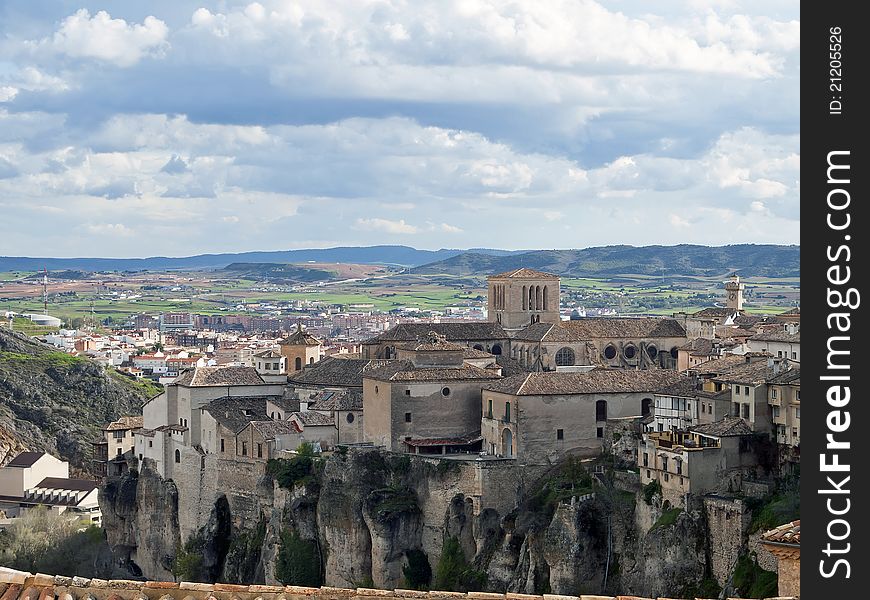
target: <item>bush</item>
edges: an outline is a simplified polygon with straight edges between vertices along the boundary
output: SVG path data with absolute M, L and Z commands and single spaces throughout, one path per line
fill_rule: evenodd
M 650 531 L 660 528 L 668 527 L 674 523 L 682 510 L 681 508 L 672 508 L 674 509 L 665 510 L 659 518 L 650 529 Z
M 441 555 L 436 570 L 434 587 L 438 590 L 463 592 L 470 591 L 480 591 L 486 586 L 487 574 L 472 568 L 468 563 L 461 548 L 458 538 L 454 537 L 447 537 L 444 542 Z
M 368 509 L 382 522 L 387 522 L 396 518 L 402 514 L 412 514 L 419 513 L 420 509 L 415 491 L 405 487 L 390 487 L 374 490 L 370 493 L 367 499 Z
M 755 557 L 748 554 L 745 554 L 738 559 L 733 576 L 733 584 L 739 591 L 741 597 L 759 599 L 776 597 L 778 593 L 778 585 L 777 574 L 763 569 L 758 565 Z
M 428 588 L 432 578 L 432 570 L 427 556 L 422 550 L 416 549 L 406 551 L 407 564 L 403 566 L 404 584 L 407 588 L 417 590 L 424 590 Z
M 280 531 L 280 547 L 276 558 L 275 573 L 276 578 L 284 585 L 293 585 L 319 587 L 322 583 L 319 552 L 315 542 L 301 539 L 298 534 L 285 528 Z
M 203 570 L 203 540 L 197 536 L 193 536 L 182 546 L 178 546 L 171 570 L 176 579 L 191 582 L 202 582 L 207 580 L 208 576 Z
M 272 476 L 278 482 L 280 486 L 287 489 L 291 489 L 298 483 L 308 483 L 313 480 L 313 470 L 314 461 L 310 456 L 300 455 L 290 459 L 270 459 L 267 461 L 266 472 Z
M 796 519 L 800 518 L 800 495 L 797 489 L 780 492 L 760 500 L 756 499 L 747 499 L 747 503 L 753 514 L 749 529 L 749 533 L 768 530 Z
M 643 493 L 644 501 L 649 505 L 653 504 L 652 503 L 653 498 L 656 494 L 661 495 L 662 489 L 660 482 L 658 480 L 654 480 L 649 483 L 643 488 Z

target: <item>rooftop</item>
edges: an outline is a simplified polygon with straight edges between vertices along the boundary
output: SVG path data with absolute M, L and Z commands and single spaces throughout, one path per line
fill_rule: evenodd
M 238 433 L 253 421 L 268 420 L 265 407 L 266 397 L 224 397 L 212 401 L 205 407 L 205 411 L 221 425 L 234 433 Z
M 465 340 L 490 340 L 507 339 L 508 336 L 500 324 L 480 321 L 478 322 L 429 323 L 402 323 L 363 343 L 368 344 L 375 344 L 383 342 L 413 342 L 432 331 L 445 337 L 448 341 Z
M 684 377 L 675 371 L 665 370 L 647 370 L 597 369 L 586 372 L 537 372 L 513 376 L 493 384 L 488 385 L 483 389 L 520 396 L 555 395 L 648 392 L 653 393 L 675 383 Z
M 749 425 L 741 417 L 727 416 L 721 420 L 713 423 L 695 426 L 690 428 L 691 431 L 704 435 L 716 437 L 725 437 L 749 435 L 753 433 Z
M 215 366 L 213 367 L 199 367 L 183 371 L 170 385 L 177 385 L 187 387 L 200 387 L 246 385 L 265 385 L 264 381 L 253 367 Z
M 110 423 L 104 430 L 107 431 L 126 430 L 139 428 L 143 427 L 143 416 L 122 416 L 117 420 Z
M 81 491 L 90 492 L 98 487 L 98 482 L 89 480 L 52 477 L 46 477 L 34 488 L 44 488 L 58 490 Z
M 779 526 L 762 534 L 762 541 L 771 543 L 793 545 L 800 546 L 800 520 L 796 520 Z
M 432 368 L 416 367 L 410 360 L 392 360 L 381 366 L 366 373 L 364 377 L 382 381 L 432 381 L 436 382 L 449 381 L 478 380 L 496 380 L 502 378 L 492 371 L 475 366 L 466 364 L 460 367 L 438 367 Z
M 498 274 L 489 276 L 488 279 L 501 279 L 505 278 L 518 279 L 559 279 L 559 276 L 549 273 L 543 272 L 528 268 L 520 268 L 514 270 L 505 272 Z
M 294 417 L 305 426 L 333 426 L 334 422 L 333 417 L 314 411 L 309 411 L 305 412 L 297 412 L 291 413 L 290 417 Z
M 297 325 L 297 329 L 294 333 L 280 341 L 280 345 L 305 346 L 320 346 L 322 342 L 310 334 L 303 331 L 301 325 L 301 323 Z
M 32 466 L 46 453 L 42 452 L 31 452 L 23 452 L 19 454 L 11 461 L 5 466 L 7 467 L 28 468 Z
M 318 386 L 351 387 L 362 387 L 362 380 L 365 373 L 389 362 L 389 360 L 355 359 L 328 357 L 310 366 L 306 366 L 302 371 L 289 376 L 289 384 L 303 386 L 309 385 Z
M 326 390 L 316 394 L 310 400 L 308 406 L 310 410 L 325 411 L 351 411 L 349 410 L 359 411 L 363 410 L 363 399 L 361 390 Z
M 579 339 L 610 338 L 623 338 L 634 339 L 662 337 L 686 337 L 686 331 L 678 321 L 672 318 L 644 317 L 583 317 L 579 319 L 561 322 L 561 326 L 567 328 Z
M 561 322 L 560 324 L 539 322 L 528 325 L 516 333 L 514 338 L 518 340 L 527 341 L 562 342 L 575 342 L 584 340 L 573 328 L 563 326 Z

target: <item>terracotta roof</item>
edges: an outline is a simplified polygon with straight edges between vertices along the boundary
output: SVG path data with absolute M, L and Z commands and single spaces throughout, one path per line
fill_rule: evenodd
M 281 345 L 306 346 L 320 346 L 322 342 L 310 334 L 303 331 L 300 324 L 295 332 L 286 338 L 282 339 L 279 343 Z
M 730 317 L 739 311 L 731 308 L 719 307 L 708 307 L 696 312 L 691 315 L 694 318 L 721 318 Z
M 513 376 L 493 384 L 487 385 L 484 389 L 521 396 L 611 393 L 655 392 L 675 383 L 682 377 L 678 372 L 667 370 L 646 370 L 599 369 L 586 372 L 537 372 Z
M 359 411 L 363 410 L 363 399 L 361 390 L 326 390 L 315 395 L 309 402 L 309 409 L 320 411 L 336 411 L 334 410 L 347 411 L 352 410 Z
M 471 365 L 464 365 L 460 367 L 445 367 L 427 368 L 415 367 L 411 361 L 403 360 L 390 360 L 384 365 L 366 372 L 363 377 L 383 381 L 427 381 L 438 382 L 472 380 L 495 380 L 502 378 L 492 371 Z
M 780 544 L 784 544 L 800 546 L 800 520 L 796 520 L 779 526 L 762 534 L 762 540 L 765 542 Z
M 8 467 L 27 468 L 32 466 L 46 453 L 42 452 L 29 452 L 23 452 L 19 454 L 11 461 L 4 466 Z
M 309 411 L 305 412 L 297 412 L 291 413 L 290 417 L 294 417 L 300 421 L 303 426 L 330 426 L 334 425 L 334 420 L 332 416 L 313 411 Z
M 571 328 L 562 326 L 562 324 L 538 322 L 528 325 L 516 333 L 514 338 L 518 340 L 527 341 L 558 342 L 576 342 L 585 340 Z
M 254 354 L 254 357 L 261 358 L 280 358 L 284 355 L 272 349 L 271 349 L 258 353 Z
M 311 385 L 315 386 L 348 387 L 362 387 L 362 380 L 365 373 L 391 361 L 388 360 L 358 359 L 352 359 L 332 357 L 328 357 L 310 366 L 306 366 L 302 371 L 289 376 L 289 383 L 302 386 Z
M 104 430 L 107 431 L 126 430 L 140 428 L 143 426 L 143 416 L 123 416 L 109 424 Z
M 269 420 L 265 410 L 266 397 L 224 397 L 212 401 L 205 407 L 205 411 L 209 414 L 220 424 L 234 433 L 238 433 L 253 421 Z
M 721 420 L 713 423 L 695 426 L 690 428 L 690 430 L 700 434 L 716 437 L 725 437 L 749 435 L 753 433 L 749 425 L 740 417 L 727 416 Z
M 488 279 L 501 279 L 505 278 L 520 279 L 560 279 L 557 275 L 527 268 L 520 268 L 510 271 L 504 272 L 499 274 L 488 276 Z
M 500 324 L 481 321 L 479 322 L 428 323 L 401 323 L 371 339 L 365 341 L 364 344 L 375 344 L 383 342 L 415 341 L 422 336 L 432 331 L 444 336 L 450 341 L 477 340 L 485 341 L 498 340 L 505 340 L 509 337 Z
M 698 393 L 696 378 L 688 377 L 682 377 L 682 378 L 656 392 L 656 395 L 689 398 L 694 397 Z
M 473 600 L 481 597 L 479 593 L 462 593 L 433 591 L 421 592 L 406 590 L 381 590 L 366 588 L 349 589 L 330 587 L 317 588 L 296 586 L 244 585 L 218 583 L 214 584 L 179 582 L 87 579 L 83 577 L 56 576 L 18 571 L 0 566 L 0 594 L 6 600 L 33 600 L 39 598 L 67 598 L 71 600 L 84 600 L 88 598 L 112 598 L 116 600 L 132 600 L 142 598 L 177 597 L 192 600 L 231 600 L 235 598 L 261 598 L 265 600 L 283 600 L 287 598 L 306 598 L 311 600 L 358 599 L 381 600 L 385 599 L 416 600 L 423 598 L 450 598 L 456 600 Z M 510 600 L 515 595 L 488 594 L 487 598 L 494 600 Z M 528 595 L 522 597 L 528 600 L 545 600 L 543 595 Z M 579 596 L 558 596 L 563 600 L 580 600 Z M 618 600 L 611 596 L 597 596 L 602 600 Z
M 679 347 L 679 350 L 683 350 L 688 352 L 694 356 L 708 356 L 712 354 L 713 350 L 713 340 L 706 338 L 696 338 L 691 340 L 687 343 Z
M 711 359 L 698 364 L 690 368 L 689 370 L 704 374 L 721 375 L 729 372 L 733 369 L 741 365 L 746 364 L 746 359 L 744 355 L 727 354 L 721 357 Z
M 750 341 L 766 341 L 792 343 L 800 343 L 800 332 L 792 334 L 782 331 L 764 331 L 753 335 L 750 339 Z
M 800 368 L 793 368 L 779 374 L 768 380 L 768 384 L 781 385 L 793 385 L 800 386 Z
M 259 432 L 265 440 L 270 440 L 274 439 L 276 435 L 285 434 L 292 434 L 298 432 L 295 426 L 288 420 L 261 420 L 259 421 L 251 421 L 248 425 Z
M 199 367 L 185 371 L 174 380 L 170 385 L 177 385 L 189 387 L 231 386 L 254 385 L 265 385 L 264 381 L 254 368 L 247 367 L 215 366 L 213 367 Z
M 724 373 L 714 377 L 714 380 L 730 383 L 751 384 L 756 384 L 763 383 L 775 376 L 776 374 L 773 367 L 768 365 L 767 361 L 760 360 L 755 362 L 745 363 L 735 366 Z
M 629 317 L 583 317 L 583 318 L 562 322 L 561 326 L 567 328 L 580 339 L 611 338 L 624 338 L 633 339 L 663 337 L 686 337 L 686 331 L 678 321 L 672 318 L 644 317 L 635 318 Z

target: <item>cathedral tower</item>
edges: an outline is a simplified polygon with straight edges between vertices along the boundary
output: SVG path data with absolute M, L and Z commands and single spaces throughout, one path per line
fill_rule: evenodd
M 525 268 L 511 271 L 488 277 L 488 321 L 499 323 L 507 330 L 518 330 L 534 322 L 556 323 L 560 321 L 559 305 L 560 297 L 560 278 L 555 275 Z

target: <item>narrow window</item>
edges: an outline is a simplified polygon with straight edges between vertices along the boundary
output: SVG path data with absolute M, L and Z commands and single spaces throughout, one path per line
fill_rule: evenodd
M 261 443 L 257 443 L 257 456 L 258 458 L 262 458 L 263 454 L 262 453 L 262 445 Z
M 487 418 L 492 418 L 493 416 L 493 401 L 492 399 L 488 399 L 488 403 Z
M 412 421 L 412 413 L 408 412 L 406 412 L 405 415 L 405 422 L 407 423 L 411 423 Z
M 511 407 L 510 402 L 506 402 L 505 405 L 504 421 L 510 421 L 511 417 Z
M 564 438 L 564 430 L 562 429 L 557 429 L 556 436 L 558 441 L 559 440 L 563 440 Z
M 598 427 L 597 430 L 597 438 L 603 438 L 604 436 L 604 428 L 602 427 Z
M 222 453 L 225 452 L 225 440 L 226 439 L 222 438 L 220 440 L 220 450 Z
M 644 452 L 643 455 L 643 466 L 646 467 L 649 465 L 649 456 L 647 452 Z
M 244 441 L 242 443 L 242 454 L 243 456 L 247 456 L 247 443 L 248 442 Z
M 175 458 L 175 463 L 180 463 L 180 450 L 176 449 L 174 454 Z

